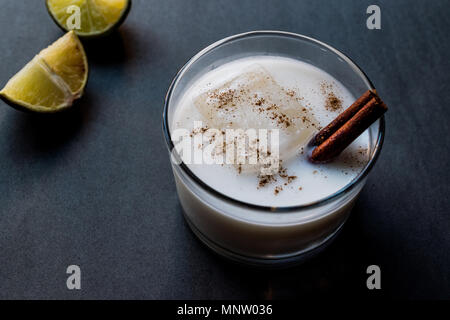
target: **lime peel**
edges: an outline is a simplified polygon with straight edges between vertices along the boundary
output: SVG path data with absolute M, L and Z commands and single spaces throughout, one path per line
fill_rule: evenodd
M 10 79 L 6 85 L 0 92 L 0 97 L 10 105 L 18 109 L 32 111 L 42 113 L 51 113 L 60 111 L 68 108 L 73 105 L 74 101 L 82 96 L 87 81 L 88 73 L 88 68 L 87 59 L 82 45 L 78 38 L 74 32 L 69 32 L 44 50 L 43 50 L 28 63 L 15 75 Z
M 66 22 L 71 18 L 73 14 L 78 14 L 80 19 L 80 24 L 79 28 L 74 30 L 80 37 L 89 38 L 102 36 L 107 34 L 121 25 L 126 18 L 131 8 L 131 0 L 46 0 L 47 10 L 57 25 L 65 31 L 70 30 Z M 67 12 L 67 8 L 75 5 L 80 9 L 78 13 Z

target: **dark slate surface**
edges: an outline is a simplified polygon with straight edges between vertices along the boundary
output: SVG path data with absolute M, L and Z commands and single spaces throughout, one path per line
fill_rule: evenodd
M 449 157 L 449 124 L 450 78 L 449 59 L 450 5 L 449 1 L 376 1 L 382 8 L 382 31 L 370 31 L 365 27 L 366 9 L 373 1 L 340 1 L 306 0 L 278 1 L 134 0 L 134 6 L 124 26 L 110 38 L 98 43 L 87 44 L 91 73 L 86 95 L 71 113 L 52 117 L 29 116 L 0 103 L 0 298 L 282 298 L 319 297 L 450 298 L 450 276 Z M 216 257 L 196 240 L 182 218 L 161 130 L 163 99 L 172 78 L 180 67 L 201 48 L 226 36 L 255 29 L 279 29 L 308 35 L 329 43 L 352 57 L 368 74 L 390 107 L 387 117 L 387 134 L 383 152 L 349 220 L 340 236 L 326 252 L 300 267 L 282 272 L 255 271 L 232 265 Z M 1 86 L 35 54 L 62 34 L 47 14 L 43 1 L 18 1 L 0 0 L 0 82 Z M 371 264 L 380 264 L 382 272 L 382 291 L 367 291 L 365 268 Z M 66 266 L 77 263 L 82 268 L 82 291 L 66 290 Z

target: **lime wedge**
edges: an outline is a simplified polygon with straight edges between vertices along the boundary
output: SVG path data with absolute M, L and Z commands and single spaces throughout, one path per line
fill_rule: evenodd
M 10 79 L 6 85 L 0 92 L 0 97 L 6 102 L 12 106 L 19 109 L 45 113 L 57 112 L 70 107 L 77 98 L 81 97 L 87 81 L 88 73 L 88 68 L 87 59 L 82 45 L 78 38 L 74 32 L 69 32 L 36 56 L 23 68 L 14 76 Z
M 74 30 L 80 37 L 94 37 L 104 35 L 115 29 L 124 21 L 128 14 L 131 7 L 131 0 L 46 0 L 47 9 L 55 22 L 63 29 L 67 31 Z M 74 17 L 78 15 L 79 26 L 76 25 L 77 19 Z M 79 9 L 78 11 L 73 9 L 74 7 Z
M 82 45 L 77 36 L 74 32 L 69 32 L 55 42 L 49 47 L 41 51 L 39 55 L 44 61 L 69 87 L 73 94 L 78 95 L 83 90 L 87 80 L 88 72 L 88 65 L 86 56 Z

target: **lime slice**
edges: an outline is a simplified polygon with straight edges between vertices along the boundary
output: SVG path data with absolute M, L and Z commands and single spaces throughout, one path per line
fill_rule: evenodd
M 131 0 L 46 0 L 47 7 L 48 11 L 56 23 L 64 30 L 74 30 L 80 37 L 94 37 L 104 35 L 115 29 L 124 21 L 131 7 Z M 76 25 L 77 21 L 76 16 L 78 15 L 79 26 Z
M 88 68 L 87 59 L 82 45 L 77 36 L 74 32 L 69 32 L 49 47 L 43 50 L 29 62 L 26 66 L 10 79 L 6 85 L 0 92 L 0 97 L 9 104 L 16 108 L 45 113 L 57 112 L 70 107 L 77 98 L 81 97 L 87 81 L 88 73 Z

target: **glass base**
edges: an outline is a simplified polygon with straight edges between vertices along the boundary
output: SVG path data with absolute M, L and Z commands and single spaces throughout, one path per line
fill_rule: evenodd
M 334 232 L 319 242 L 313 244 L 309 247 L 300 251 L 294 253 L 281 256 L 277 256 L 268 258 L 247 256 L 229 250 L 214 242 L 207 237 L 191 222 L 184 210 L 182 210 L 186 221 L 192 231 L 200 240 L 203 243 L 217 254 L 236 263 L 258 268 L 267 269 L 287 268 L 297 266 L 301 264 L 322 252 L 330 245 L 340 232 L 345 223 L 346 219 L 339 226 Z

